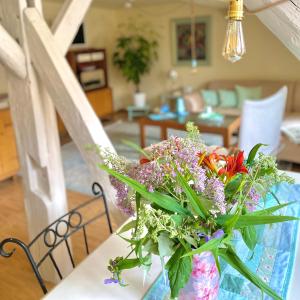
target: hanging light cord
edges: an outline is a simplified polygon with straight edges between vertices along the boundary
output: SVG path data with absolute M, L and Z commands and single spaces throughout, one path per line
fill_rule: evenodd
M 196 31 L 196 25 L 195 8 L 195 4 L 194 0 L 191 0 L 191 52 L 192 60 L 196 60 L 196 41 L 195 37 Z

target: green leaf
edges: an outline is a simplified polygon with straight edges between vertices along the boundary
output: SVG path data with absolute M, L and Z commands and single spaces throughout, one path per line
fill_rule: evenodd
M 131 244 L 132 245 L 137 245 L 138 243 L 138 241 L 133 239 L 129 239 L 124 237 L 120 235 L 118 236 L 123 239 L 125 241 Z
M 249 214 L 245 215 L 241 215 L 237 221 L 234 228 L 238 229 L 253 225 L 259 225 L 277 223 L 289 221 L 300 220 L 300 218 L 295 217 L 291 216 L 280 216 L 260 215 L 254 215 Z M 217 224 L 222 225 L 224 225 L 227 220 L 233 217 L 231 216 L 233 215 L 222 215 L 224 216 L 219 216 L 216 220 Z
M 219 260 L 219 250 L 218 248 L 216 249 L 211 251 L 214 257 L 218 271 L 221 276 L 221 268 Z
M 121 260 L 117 265 L 118 269 L 121 270 L 129 269 L 134 268 L 138 266 L 141 266 L 141 263 L 139 259 L 137 258 L 132 259 L 126 258 L 128 259 Z
M 247 214 L 248 215 L 269 215 L 289 205 L 296 203 L 296 201 L 291 202 L 287 203 L 286 203 L 271 207 L 266 209 L 260 210 L 255 211 Z
M 171 297 L 175 299 L 178 295 L 181 288 L 182 289 L 187 283 L 190 277 L 192 270 L 192 260 L 190 257 L 186 257 L 182 258 L 182 257 L 185 252 L 185 248 L 181 245 L 175 252 L 169 260 L 166 266 L 166 268 L 168 271 L 168 275 L 170 283 L 171 293 Z
M 184 235 L 183 237 L 186 242 L 190 245 L 191 245 L 196 248 L 197 248 L 198 245 L 195 239 L 188 235 Z
M 136 227 L 136 220 L 133 220 L 129 222 L 124 225 L 117 233 L 117 234 L 121 234 L 130 230 Z
M 122 143 L 130 147 L 143 155 L 148 159 L 150 160 L 151 158 L 147 152 L 145 151 L 139 146 L 135 143 L 131 141 L 127 140 L 122 140 Z
M 257 235 L 256 230 L 254 226 L 249 226 L 242 229 L 241 228 L 241 233 L 244 241 L 248 248 L 252 251 L 253 251 L 257 243 Z
M 235 214 L 231 215 L 230 214 L 231 218 L 228 218 L 224 224 L 225 230 L 228 234 L 229 233 L 233 230 L 234 227 L 235 229 L 236 224 L 238 221 L 240 217 L 240 213 L 238 210 Z
M 279 205 L 281 204 L 278 198 L 275 193 L 274 194 L 271 190 L 270 193 Z
M 190 256 L 197 254 L 199 254 L 206 251 L 212 251 L 218 248 L 221 242 L 222 242 L 222 238 L 218 238 L 216 239 L 212 239 L 207 242 L 201 246 L 199 248 L 189 252 L 183 255 L 183 257 Z
M 158 248 L 160 257 L 171 256 L 174 252 L 174 243 L 170 238 L 168 233 L 166 232 L 161 232 L 159 236 L 158 237 Z
M 150 239 L 151 240 L 148 240 L 144 246 L 143 250 L 146 252 L 151 253 L 155 255 L 159 255 L 158 244 L 154 242 Z
M 181 226 L 183 222 L 183 217 L 180 215 L 172 215 L 171 218 L 177 226 Z
M 192 189 L 188 183 L 179 172 L 175 172 L 177 173 L 177 178 L 187 197 L 192 207 L 196 213 L 196 214 L 205 219 L 209 214 L 203 202 L 202 201 L 201 197 L 197 195 L 195 191 Z
M 239 191 L 239 187 L 240 187 L 244 177 L 242 174 L 238 174 L 232 178 L 226 185 L 225 187 L 225 191 L 226 199 L 230 199 Z
M 192 216 L 192 214 L 186 209 L 176 202 L 176 199 L 175 199 L 170 196 L 154 191 L 156 192 L 148 192 L 145 186 L 134 180 L 111 169 L 110 169 L 104 165 L 100 165 L 100 168 L 104 170 L 110 174 L 115 177 L 120 181 L 124 183 L 133 189 L 146 199 L 153 203 L 154 203 L 163 208 L 169 211 L 178 213 L 187 216 L 187 215 Z
M 277 295 L 271 288 L 254 273 L 249 270 L 247 266 L 243 263 L 232 248 L 233 247 L 229 247 L 226 249 L 219 249 L 219 255 L 229 264 L 255 285 L 259 288 L 264 292 L 275 299 L 276 300 L 282 300 L 282 298 Z
M 260 143 L 256 145 L 255 145 L 250 152 L 248 156 L 247 163 L 249 165 L 251 165 L 254 160 L 259 149 L 263 146 L 268 146 L 265 144 Z

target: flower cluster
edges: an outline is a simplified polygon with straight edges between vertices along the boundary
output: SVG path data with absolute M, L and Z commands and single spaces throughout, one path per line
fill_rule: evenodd
M 144 266 L 147 270 L 151 264 L 151 254 L 161 255 L 163 262 L 165 257 L 171 257 L 166 267 L 171 278 L 175 273 L 178 278 L 171 287 L 172 297 L 177 297 L 182 286 L 187 280 L 190 274 L 197 275 L 204 271 L 200 265 L 192 270 L 190 256 L 209 250 L 217 256 L 219 252 L 225 260 L 238 262 L 237 271 L 242 270 L 240 263 L 231 241 L 235 230 L 239 230 L 247 246 L 253 251 L 257 238 L 254 225 L 280 222 L 293 219 L 287 216 L 270 216 L 268 210 L 262 210 L 257 214 L 252 213 L 265 204 L 260 199 L 270 192 L 273 185 L 283 181 L 292 183 L 288 177 L 278 171 L 274 158 L 258 153 L 260 145 L 255 146 L 246 160 L 243 150 L 232 154 L 226 154 L 223 149 L 211 149 L 202 143 L 198 130 L 192 124 L 188 124 L 188 134 L 186 138 L 171 137 L 167 140 L 141 151 L 142 156 L 139 162 L 131 162 L 122 157 L 103 151 L 105 165 L 101 166 L 110 174 L 111 183 L 116 190 L 116 204 L 126 214 L 133 217 L 131 221 L 122 228 L 120 232 L 132 231 L 131 239 L 127 239 L 131 245 L 132 249 L 131 253 L 136 253 L 136 258 L 120 257 L 110 261 L 109 269 L 113 275 L 106 283 L 112 283 L 121 282 L 121 271 L 132 266 Z M 269 294 L 274 295 L 259 280 L 249 275 L 248 279 Z M 184 269 L 183 274 L 176 273 L 179 268 Z M 282 206 L 272 208 L 272 212 L 279 210 Z M 184 263 L 184 268 L 177 266 Z

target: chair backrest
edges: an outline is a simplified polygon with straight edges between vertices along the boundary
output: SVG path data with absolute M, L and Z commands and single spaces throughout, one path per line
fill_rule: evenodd
M 24 251 L 29 262 L 42 289 L 45 295 L 48 291 L 40 273 L 39 269 L 46 259 L 49 259 L 53 265 L 60 279 L 63 279 L 62 274 L 53 254 L 53 252 L 59 245 L 65 245 L 73 268 L 75 267 L 75 263 L 68 239 L 75 233 L 79 231 L 82 231 L 85 249 L 87 254 L 89 254 L 89 248 L 86 227 L 93 222 L 102 217 L 106 216 L 109 232 L 113 232 L 107 204 L 103 189 L 98 183 L 94 183 L 92 187 L 93 194 L 96 196 L 73 209 L 53 222 L 42 231 L 28 244 L 16 238 L 7 238 L 0 242 L 0 256 L 7 257 L 5 258 L 11 257 L 15 250 L 9 251 L 4 248 L 8 244 L 14 244 L 20 247 Z M 37 261 L 32 254 L 32 247 L 40 240 L 44 241 L 45 251 Z M 104 204 L 104 212 L 99 212 L 95 210 L 95 206 L 91 205 L 103 200 Z M 83 216 L 84 209 L 88 209 L 88 206 L 94 212 L 93 217 L 89 216 L 87 220 Z
M 269 145 L 261 148 L 261 152 L 268 154 L 273 154 L 278 149 L 280 141 L 280 129 L 285 108 L 288 89 L 285 85 L 284 87 L 270 97 L 260 100 L 246 100 L 243 105 L 239 141 L 239 148 L 245 151 L 245 154 L 248 155 L 253 146 L 259 143 Z

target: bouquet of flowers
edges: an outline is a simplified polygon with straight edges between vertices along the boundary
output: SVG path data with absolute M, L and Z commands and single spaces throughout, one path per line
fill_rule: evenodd
M 118 283 L 125 285 L 121 277 L 122 270 L 143 266 L 147 271 L 151 266 L 151 254 L 159 255 L 162 259 L 163 268 L 167 270 L 172 298 L 176 298 L 188 282 L 193 270 L 193 258 L 204 252 L 209 252 L 213 255 L 217 267 L 220 273 L 219 257 L 224 260 L 264 292 L 275 299 L 281 299 L 270 287 L 255 274 L 250 271 L 237 255 L 232 240 L 235 231 L 239 231 L 245 243 L 253 251 L 258 240 L 255 225 L 268 224 L 293 220 L 298 218 L 273 214 L 290 203 L 279 204 L 266 209 L 262 200 L 270 192 L 272 186 L 283 181 L 293 183 L 288 176 L 278 171 L 274 158 L 258 152 L 262 144 L 255 146 L 245 160 L 242 150 L 230 155 L 221 154 L 219 149 L 212 150 L 202 143 L 197 127 L 188 123 L 186 138 L 172 137 L 145 150 L 140 149 L 142 156 L 139 162 L 133 162 L 104 150 L 100 150 L 105 163 L 100 167 L 109 173 L 111 181 L 117 192 L 117 206 L 125 213 L 132 217 L 119 231 L 119 235 L 131 230 L 130 238 L 123 237 L 131 246 L 131 250 L 127 257 L 119 257 L 110 260 L 108 268 L 112 275 L 105 283 Z M 169 258 L 165 266 L 164 257 Z

